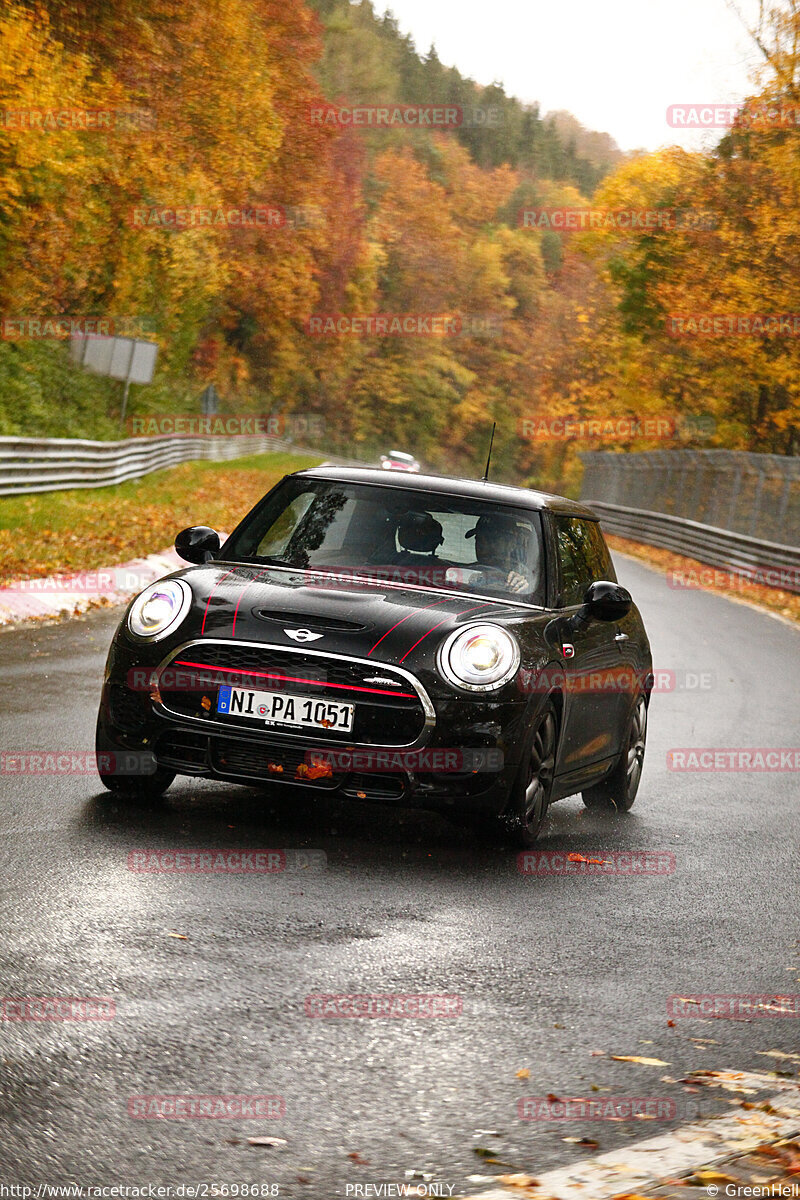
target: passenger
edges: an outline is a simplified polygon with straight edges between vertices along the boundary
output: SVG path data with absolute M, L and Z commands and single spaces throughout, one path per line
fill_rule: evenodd
M 402 551 L 396 560 L 399 564 L 419 564 L 421 560 L 426 561 L 422 556 L 433 559 L 437 550 L 444 540 L 442 525 L 428 512 L 412 512 L 404 513 L 399 519 L 397 527 L 397 539 Z

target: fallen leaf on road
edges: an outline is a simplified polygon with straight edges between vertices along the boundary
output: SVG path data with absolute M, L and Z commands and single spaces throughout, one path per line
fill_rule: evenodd
M 719 1087 L 724 1090 L 743 1095 L 755 1095 L 759 1088 L 745 1086 L 739 1082 L 743 1077 L 741 1072 L 724 1072 L 708 1070 L 699 1070 L 691 1073 L 688 1077 L 677 1081 L 686 1085 L 702 1085 L 712 1087 Z
M 795 1062 L 800 1062 L 800 1056 L 792 1053 L 783 1052 L 774 1050 L 763 1052 L 755 1052 L 760 1055 L 777 1058 L 788 1059 Z
M 347 1156 L 348 1158 L 359 1165 L 370 1165 L 368 1160 L 364 1159 L 359 1152 L 350 1152 Z
M 624 1056 L 612 1055 L 611 1058 L 616 1061 L 622 1061 L 636 1063 L 641 1065 L 660 1066 L 669 1066 L 669 1063 L 659 1059 L 637 1056 Z
M 701 1170 L 696 1172 L 683 1182 L 691 1185 L 704 1185 L 725 1183 L 740 1184 L 742 1180 L 739 1180 L 722 1172 L 711 1169 Z
M 287 1145 L 287 1140 L 278 1137 L 264 1135 L 266 1136 L 248 1137 L 248 1144 L 254 1146 L 277 1147 Z
M 530 1078 L 530 1069 L 522 1069 L 516 1072 L 516 1077 L 522 1079 L 526 1079 Z
M 567 860 L 571 862 L 577 862 L 591 864 L 596 864 L 600 865 L 609 862 L 609 860 L 583 857 L 583 855 L 576 853 L 571 853 L 567 855 Z
M 498 1176 L 497 1181 L 507 1186 L 521 1188 L 525 1188 L 538 1186 L 538 1180 L 530 1175 L 519 1173 Z
M 580 1145 L 592 1148 L 599 1148 L 599 1143 L 591 1138 L 585 1137 L 578 1138 L 569 1136 L 561 1138 L 562 1142 Z
M 170 932 L 166 936 L 176 939 L 181 940 L 188 940 L 187 935 Z

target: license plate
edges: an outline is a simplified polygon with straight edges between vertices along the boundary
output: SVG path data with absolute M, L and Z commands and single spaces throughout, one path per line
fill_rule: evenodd
M 355 705 L 281 692 L 261 691 L 224 686 L 219 689 L 216 713 L 226 716 L 241 716 L 263 721 L 268 725 L 300 727 L 348 732 L 352 730 Z

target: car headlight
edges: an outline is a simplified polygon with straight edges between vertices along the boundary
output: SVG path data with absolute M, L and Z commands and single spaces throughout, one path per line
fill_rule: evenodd
M 192 594 L 188 585 L 180 580 L 169 580 L 153 584 L 144 589 L 134 600 L 128 615 L 128 629 L 137 638 L 149 641 L 159 640 L 174 631 L 185 618 L 192 601 Z
M 494 690 L 506 683 L 517 671 L 520 661 L 519 647 L 514 637 L 502 627 L 490 624 L 477 624 L 454 632 L 444 641 L 439 651 L 439 670 L 447 680 L 459 687 L 476 691 Z

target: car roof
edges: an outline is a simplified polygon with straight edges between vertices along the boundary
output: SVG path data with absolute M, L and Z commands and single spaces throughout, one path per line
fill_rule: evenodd
M 506 505 L 598 520 L 598 516 L 590 508 L 567 498 L 519 487 L 491 482 L 439 475 L 421 474 L 388 473 L 380 469 L 327 465 L 296 472 L 294 477 L 330 480 L 404 489 L 411 491 L 465 497 Z

